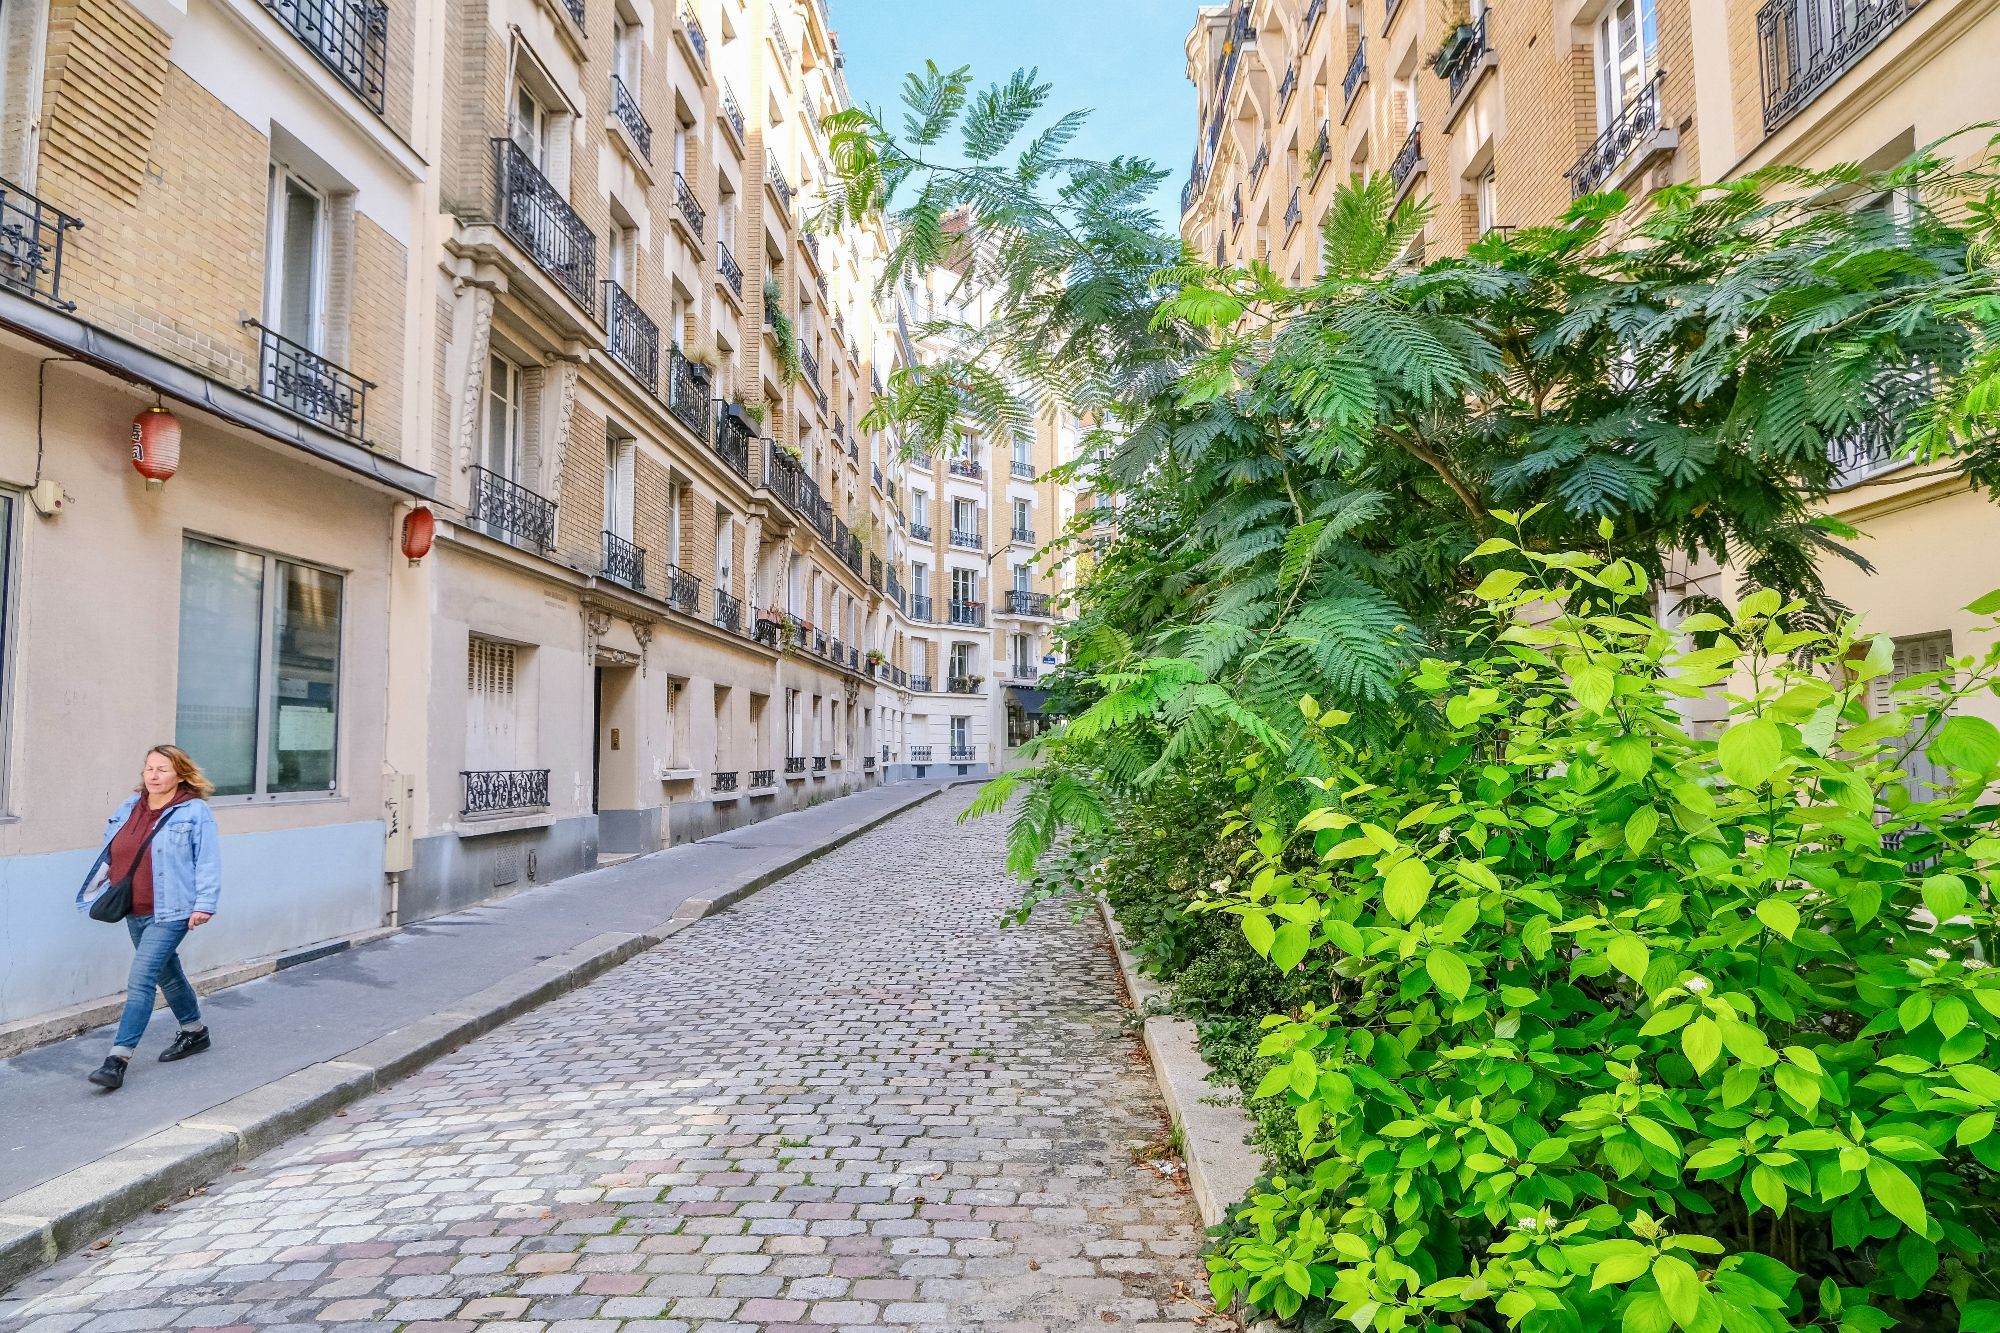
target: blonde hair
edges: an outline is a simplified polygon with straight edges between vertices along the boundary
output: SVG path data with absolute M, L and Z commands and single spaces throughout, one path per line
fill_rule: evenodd
M 198 764 L 188 752 L 176 745 L 164 743 L 150 747 L 145 754 L 149 755 L 157 754 L 168 760 L 175 770 L 181 786 L 199 798 L 206 798 L 215 791 L 214 783 L 208 779 Z M 136 789 L 143 796 L 145 789 L 143 780 Z

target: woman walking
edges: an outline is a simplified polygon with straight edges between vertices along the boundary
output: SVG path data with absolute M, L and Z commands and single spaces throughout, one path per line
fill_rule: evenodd
M 219 836 L 213 814 L 204 800 L 214 789 L 191 756 L 175 745 L 159 745 L 146 752 L 140 787 L 107 822 L 102 849 L 77 895 L 77 906 L 99 920 L 123 920 L 135 949 L 125 1003 L 110 1054 L 88 1081 L 110 1091 L 122 1086 L 127 1067 L 151 1017 L 156 989 L 163 994 L 181 1029 L 159 1060 L 172 1062 L 210 1049 L 210 1041 L 195 994 L 177 955 L 186 933 L 210 921 L 217 907 L 220 884 Z M 94 892 L 102 871 L 103 889 Z

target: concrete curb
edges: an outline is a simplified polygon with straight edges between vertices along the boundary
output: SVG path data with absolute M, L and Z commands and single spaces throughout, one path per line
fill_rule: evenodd
M 1204 1227 L 1214 1227 L 1225 1220 L 1228 1212 L 1249 1193 L 1263 1169 L 1256 1150 L 1250 1143 L 1254 1124 L 1235 1097 L 1209 1081 L 1212 1072 L 1199 1052 L 1196 1027 L 1190 1020 L 1162 1015 L 1143 1017 L 1144 1042 L 1171 1119 L 1180 1130 L 1191 1190 Z M 1155 998 L 1166 1001 L 1161 987 L 1141 975 L 1108 905 L 1100 898 L 1098 907 L 1114 948 L 1132 1006 L 1141 1016 Z
M 686 899 L 671 918 L 642 933 L 607 932 L 503 979 L 446 1010 L 231 1099 L 26 1191 L 0 1200 L 0 1294 L 32 1272 L 158 1204 L 197 1188 L 303 1131 L 367 1093 L 390 1085 L 431 1061 L 522 1014 L 579 987 L 684 930 L 702 917 L 713 915 L 949 789 L 939 786 L 854 823 L 775 869 L 708 899 Z

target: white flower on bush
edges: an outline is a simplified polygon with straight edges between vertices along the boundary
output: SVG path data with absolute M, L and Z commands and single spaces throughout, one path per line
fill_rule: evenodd
M 1951 956 L 1948 951 L 1940 947 L 1933 947 L 1925 951 L 1929 956 L 1935 959 L 1942 961 L 1948 960 Z
M 1968 958 L 1963 961 L 1963 966 L 1968 970 L 1980 970 L 1985 968 L 1989 965 L 1983 960 L 1978 958 Z
M 1218 892 L 1225 891 L 1228 887 L 1228 880 L 1219 878 L 1212 881 L 1210 885 L 1211 891 Z
M 1697 976 L 1689 979 L 1684 983 L 1686 990 L 1692 994 L 1701 994 L 1709 990 L 1711 983 L 1705 978 Z

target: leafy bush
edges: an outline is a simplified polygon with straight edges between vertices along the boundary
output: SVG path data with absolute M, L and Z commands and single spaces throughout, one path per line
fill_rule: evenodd
M 1486 608 L 1457 661 L 1424 660 L 1407 683 L 1435 709 L 1435 730 L 1375 744 L 1344 714 L 1303 705 L 1332 769 L 1317 807 L 1294 825 L 1239 819 L 1223 836 L 1255 839 L 1232 882 L 1197 905 L 1232 918 L 1279 972 L 1325 967 L 1317 1002 L 1267 1018 L 1259 1053 L 1274 1064 L 1255 1093 L 1292 1111 L 1306 1168 L 1273 1179 L 1237 1211 L 1237 1232 L 1209 1262 L 1216 1297 L 1376 1330 L 1455 1325 L 1649 1333 L 1831 1328 L 2000 1328 L 1992 1249 L 2000 1233 L 2000 1075 L 1986 1029 L 2000 1029 L 2000 974 L 1987 967 L 2000 839 L 1984 790 L 2000 773 L 2000 730 L 1952 705 L 2000 686 L 2000 650 L 1955 659 L 1948 669 L 1886 685 L 1893 647 L 1850 626 L 1794 631 L 1776 593 L 1750 594 L 1730 620 L 1702 613 L 1670 632 L 1643 613 L 1644 573 L 1628 560 L 1539 552 L 1496 537 L 1480 549 L 1511 558 L 1479 585 Z M 1714 740 L 1692 735 L 1675 704 L 1719 691 L 1731 714 Z M 1925 785 L 1908 772 L 1919 751 L 1950 777 Z

